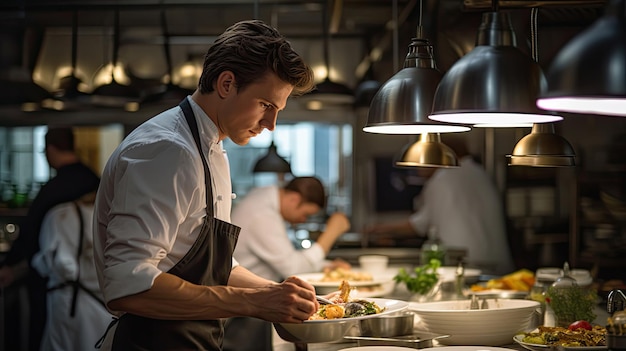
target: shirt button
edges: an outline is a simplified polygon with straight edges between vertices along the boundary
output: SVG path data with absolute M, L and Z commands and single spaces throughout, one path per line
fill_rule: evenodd
M 235 193 L 231 193 L 231 199 L 233 199 L 233 200 L 237 198 L 237 195 Z

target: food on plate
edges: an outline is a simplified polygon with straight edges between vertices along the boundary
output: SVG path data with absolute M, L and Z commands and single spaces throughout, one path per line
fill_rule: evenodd
M 526 291 L 530 291 L 531 287 L 534 285 L 535 279 L 534 273 L 527 269 L 521 269 L 519 270 L 501 277 L 488 280 L 485 284 L 474 284 L 469 288 L 473 291 L 481 291 L 494 289 L 505 290 Z
M 568 329 L 571 330 L 576 331 L 574 330 L 581 329 L 591 330 L 594 328 L 593 327 L 588 321 L 584 320 L 579 320 L 572 323 L 568 326 Z
M 345 280 L 354 282 L 361 281 L 373 281 L 373 277 L 370 273 L 364 272 L 355 271 L 339 267 L 334 269 L 325 269 L 323 277 L 319 280 L 322 282 L 340 282 Z
M 351 287 L 347 281 L 342 281 L 339 288 L 339 293 L 329 298 L 334 303 L 325 305 L 321 305 L 317 312 L 310 317 L 309 320 L 326 320 L 335 319 L 356 317 L 381 313 L 385 310 L 380 307 L 374 302 L 361 299 L 351 299 L 350 297 Z
M 523 334 L 522 342 L 534 344 L 553 346 L 578 347 L 606 346 L 606 335 L 607 331 L 604 327 L 596 325 L 590 329 L 580 328 L 573 330 L 568 329 L 570 328 L 540 326 L 536 332 L 529 332 Z

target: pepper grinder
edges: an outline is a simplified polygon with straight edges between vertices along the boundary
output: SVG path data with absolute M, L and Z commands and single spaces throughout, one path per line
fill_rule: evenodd
M 622 290 L 614 289 L 609 293 L 607 301 L 607 312 L 613 316 L 609 317 L 608 325 L 606 326 L 607 332 L 606 338 L 607 346 L 608 351 L 622 351 L 626 350 L 626 312 L 625 308 L 626 304 L 626 296 Z

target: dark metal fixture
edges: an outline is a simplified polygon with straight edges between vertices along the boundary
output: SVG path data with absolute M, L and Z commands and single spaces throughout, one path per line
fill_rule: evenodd
M 254 173 L 264 172 L 281 173 L 291 173 L 291 168 L 289 163 L 277 153 L 277 148 L 273 140 L 268 148 L 267 153 L 256 162 L 253 168 Z
M 444 75 L 435 94 L 433 112 L 428 118 L 442 122 L 471 124 L 476 126 L 503 127 L 516 126 L 521 123 L 525 124 L 551 122 L 562 120 L 561 116 L 552 115 L 538 109 L 535 104 L 535 100 L 548 86 L 540 65 L 518 49 L 509 13 L 498 11 L 498 1 L 492 1 L 493 12 L 483 13 L 475 48 L 457 61 Z
M 593 25 L 571 40 L 561 49 L 555 58 L 548 72 L 548 89 L 537 101 L 537 106 L 548 110 L 616 116 L 626 116 L 626 0 L 611 0 L 606 7 L 605 15 L 596 21 Z

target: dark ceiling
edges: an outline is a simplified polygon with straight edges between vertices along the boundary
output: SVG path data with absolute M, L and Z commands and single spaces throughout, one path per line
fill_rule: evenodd
M 324 35 L 324 22 L 331 38 L 355 38 L 362 41 L 365 49 L 356 78 L 360 81 L 370 77 L 380 81 L 387 80 L 402 61 L 419 22 L 433 45 L 438 68 L 444 72 L 457 60 L 474 46 L 475 38 L 482 14 L 495 8 L 510 12 L 520 49 L 528 53 L 530 45 L 530 9 L 538 6 L 538 61 L 546 70 L 557 51 L 570 39 L 600 16 L 603 11 L 604 0 L 562 0 L 540 1 L 513 0 L 501 1 L 496 4 L 488 0 L 331 0 L 326 1 L 294 0 L 275 1 L 265 0 L 108 0 L 1 0 L 0 5 L 0 78 L 9 67 L 19 66 L 33 72 L 46 30 L 53 28 L 71 28 L 73 16 L 77 14 L 77 27 L 113 27 L 115 13 L 119 13 L 120 41 L 124 44 L 151 41 L 157 44 L 163 38 L 153 33 L 162 33 L 161 13 L 165 14 L 165 23 L 172 42 L 205 42 L 236 21 L 253 18 L 261 19 L 273 25 L 289 38 L 300 39 L 318 39 Z M 367 52 L 382 52 L 379 59 L 369 60 Z M 152 34 L 144 36 L 136 35 L 142 31 Z M 397 26 L 393 27 L 393 19 L 397 19 Z M 335 51 L 333 55 L 346 54 Z

